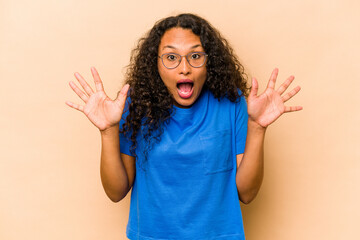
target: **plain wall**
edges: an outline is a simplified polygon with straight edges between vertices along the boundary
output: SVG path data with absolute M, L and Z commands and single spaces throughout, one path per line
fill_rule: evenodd
M 66 106 L 65 100 L 82 103 L 68 85 L 68 81 L 75 80 L 73 73 L 78 71 L 92 84 L 90 66 L 97 67 L 108 95 L 114 98 L 122 85 L 125 68 L 129 61 L 130 53 L 137 40 L 161 18 L 184 12 L 196 13 L 210 21 L 229 40 L 250 77 L 255 76 L 259 81 L 261 91 L 265 88 L 272 69 L 276 67 L 280 69 L 277 86 L 289 76 L 296 75 L 292 88 L 299 84 L 303 90 L 286 105 L 303 105 L 304 111 L 286 114 L 267 129 L 265 152 L 265 174 L 263 184 L 257 197 L 251 204 L 242 206 L 246 237 L 250 240 L 359 239 L 360 154 L 359 105 L 360 75 L 358 70 L 360 61 L 360 2 L 336 0 L 332 1 L 287 1 L 283 0 L 265 1 L 212 1 L 208 0 L 188 1 L 158 1 L 32 0 L 0 0 L 0 124 L 1 130 L 0 191 L 0 239 L 13 240 L 24 239 L 39 240 L 56 239 L 97 240 L 127 239 L 125 233 L 128 218 L 130 194 L 119 203 L 113 203 L 106 197 L 100 181 L 100 133 L 83 114 Z

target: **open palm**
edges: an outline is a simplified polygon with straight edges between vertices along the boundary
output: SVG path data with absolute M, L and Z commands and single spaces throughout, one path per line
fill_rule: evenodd
M 129 89 L 129 85 L 125 85 L 119 93 L 115 101 L 109 98 L 104 91 L 102 82 L 98 73 L 95 68 L 90 68 L 95 82 L 96 91 L 95 93 L 89 85 L 79 73 L 75 73 L 76 80 L 78 80 L 84 91 L 78 88 L 74 82 L 70 81 L 70 86 L 77 95 L 83 100 L 85 104 L 84 106 L 80 105 L 70 102 L 66 102 L 67 105 L 84 113 L 93 124 L 100 130 L 104 130 L 117 124 L 118 124 L 121 119 L 122 114 L 124 107 L 128 89 Z
M 258 88 L 258 82 L 254 77 L 252 80 L 252 86 L 251 91 L 248 98 L 248 109 L 249 119 L 257 123 L 261 126 L 266 127 L 272 123 L 282 115 L 283 113 L 297 111 L 301 110 L 303 108 L 300 106 L 285 106 L 284 103 L 294 96 L 300 91 L 300 87 L 298 86 L 288 93 L 282 96 L 282 95 L 286 90 L 294 79 L 291 75 L 279 88 L 278 90 L 274 90 L 276 80 L 278 73 L 278 69 L 274 69 L 272 73 L 266 89 L 261 95 L 257 96 Z

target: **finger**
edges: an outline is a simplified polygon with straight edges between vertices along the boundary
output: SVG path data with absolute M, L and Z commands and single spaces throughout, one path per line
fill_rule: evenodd
M 290 76 L 278 89 L 277 92 L 281 95 L 282 95 L 292 82 L 293 81 L 295 77 L 294 76 Z
M 94 93 L 92 89 L 85 80 L 80 74 L 76 72 L 75 74 L 74 74 L 76 78 L 83 88 L 87 94 L 89 96 L 93 94 Z
M 95 86 L 97 91 L 103 91 L 104 89 L 103 90 L 103 85 L 100 77 L 96 69 L 94 68 L 96 67 L 91 67 L 91 71 L 95 82 Z
M 119 92 L 117 97 L 116 100 L 117 101 L 118 101 L 121 106 L 123 106 L 125 102 L 127 95 L 127 93 L 129 89 L 130 85 L 129 84 L 125 84 L 127 85 L 124 85 L 120 92 Z
M 258 88 L 258 83 L 256 79 L 256 78 L 253 77 L 252 80 L 252 85 L 251 90 L 249 95 L 251 96 L 249 97 L 255 97 L 257 96 Z
M 88 97 L 84 92 L 79 89 L 75 83 L 71 81 L 69 84 L 70 86 L 77 95 L 86 103 L 88 101 Z
M 283 102 L 285 102 L 292 98 L 294 96 L 301 90 L 300 86 L 295 87 L 292 91 L 291 91 L 285 95 L 283 96 L 282 97 Z
M 67 101 L 65 103 L 72 108 L 73 108 L 79 111 L 83 112 L 83 106 L 77 104 Z
M 278 75 L 278 70 L 279 69 L 275 68 L 272 73 L 268 83 L 267 88 L 274 89 L 276 81 L 276 79 Z
M 290 112 L 299 111 L 303 109 L 303 107 L 301 106 L 286 106 L 284 112 L 286 113 Z

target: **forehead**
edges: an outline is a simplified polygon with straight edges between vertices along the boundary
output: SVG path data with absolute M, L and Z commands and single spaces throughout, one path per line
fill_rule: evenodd
M 168 48 L 173 49 L 188 49 L 193 47 L 197 45 L 201 45 L 200 37 L 194 34 L 190 29 L 176 28 L 171 28 L 165 32 L 161 39 L 159 47 L 159 51 L 161 51 Z

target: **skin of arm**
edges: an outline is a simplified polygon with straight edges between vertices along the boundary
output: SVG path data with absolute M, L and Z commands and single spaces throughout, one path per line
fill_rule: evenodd
M 113 202 L 117 202 L 125 197 L 133 185 L 135 176 L 135 157 L 120 153 L 119 132 L 119 128 L 118 124 L 121 118 L 129 85 L 125 85 L 119 93 L 116 99 L 112 100 L 105 94 L 100 77 L 96 69 L 91 69 L 94 78 L 96 89 L 95 93 L 80 74 L 75 73 L 75 77 L 83 88 L 84 92 L 80 89 L 71 81 L 70 86 L 79 97 L 84 101 L 85 105 L 81 105 L 67 101 L 66 104 L 75 109 L 84 113 L 95 126 L 100 130 L 102 146 L 101 151 L 101 163 L 100 170 L 102 185 L 107 195 Z M 237 155 L 237 165 L 236 182 L 240 201 L 246 203 L 250 203 L 255 197 L 260 187 L 263 177 L 263 145 L 266 127 L 272 123 L 285 112 L 299 111 L 303 108 L 299 106 L 291 107 L 287 107 L 283 104 L 296 94 L 300 90 L 299 86 L 283 96 L 281 96 L 293 80 L 293 76 L 289 77 L 285 83 L 284 82 L 276 92 L 274 88 L 278 70 L 274 69 L 267 88 L 265 92 L 257 97 L 257 81 L 253 78 L 253 86 L 248 99 L 248 110 L 249 116 L 247 138 L 244 154 Z
M 249 117 L 247 135 L 244 153 L 237 155 L 237 161 L 236 184 L 240 201 L 246 204 L 250 203 L 256 196 L 260 188 L 263 179 L 264 171 L 264 140 L 267 127 L 277 119 L 284 113 L 302 110 L 302 106 L 286 106 L 283 104 L 297 94 L 300 90 L 300 86 L 295 87 L 293 90 L 285 94 L 284 93 L 294 79 L 294 76 L 290 76 L 277 90 L 274 89 L 279 70 L 275 68 L 272 73 L 265 92 L 258 96 L 258 85 L 257 81 L 254 77 L 252 81 L 252 87 L 248 99 L 248 111 Z
M 118 94 L 117 98 L 113 100 L 108 97 L 104 90 L 102 82 L 96 69 L 92 66 L 91 70 L 95 83 L 96 91 L 94 91 L 83 77 L 79 73 L 75 73 L 76 78 L 82 87 L 82 91 L 73 81 L 69 83 L 74 92 L 83 100 L 84 105 L 78 104 L 68 101 L 65 103 L 70 107 L 75 109 L 85 114 L 90 121 L 100 130 L 102 146 L 101 151 L 101 157 L 100 170 L 102 185 L 107 195 L 113 202 L 117 202 L 125 197 L 133 185 L 135 174 L 135 158 L 124 154 L 120 154 L 119 131 L 119 122 L 121 118 L 124 107 L 129 85 L 125 85 Z
M 108 197 L 114 202 L 118 202 L 124 198 L 130 190 L 133 184 L 135 175 L 135 159 L 134 157 L 123 154 L 120 153 L 120 146 L 118 132 L 119 134 L 119 126 L 117 125 L 100 132 L 101 132 L 101 140 L 102 144 L 101 151 L 101 160 L 100 167 L 101 181 L 104 189 Z
M 249 119 L 248 124 L 247 136 L 244 154 L 237 154 L 237 162 L 236 183 L 239 197 L 240 201 L 246 204 L 250 203 L 256 196 L 259 190 L 262 183 L 264 171 L 264 140 L 266 128 L 261 127 L 256 123 L 250 120 Z

